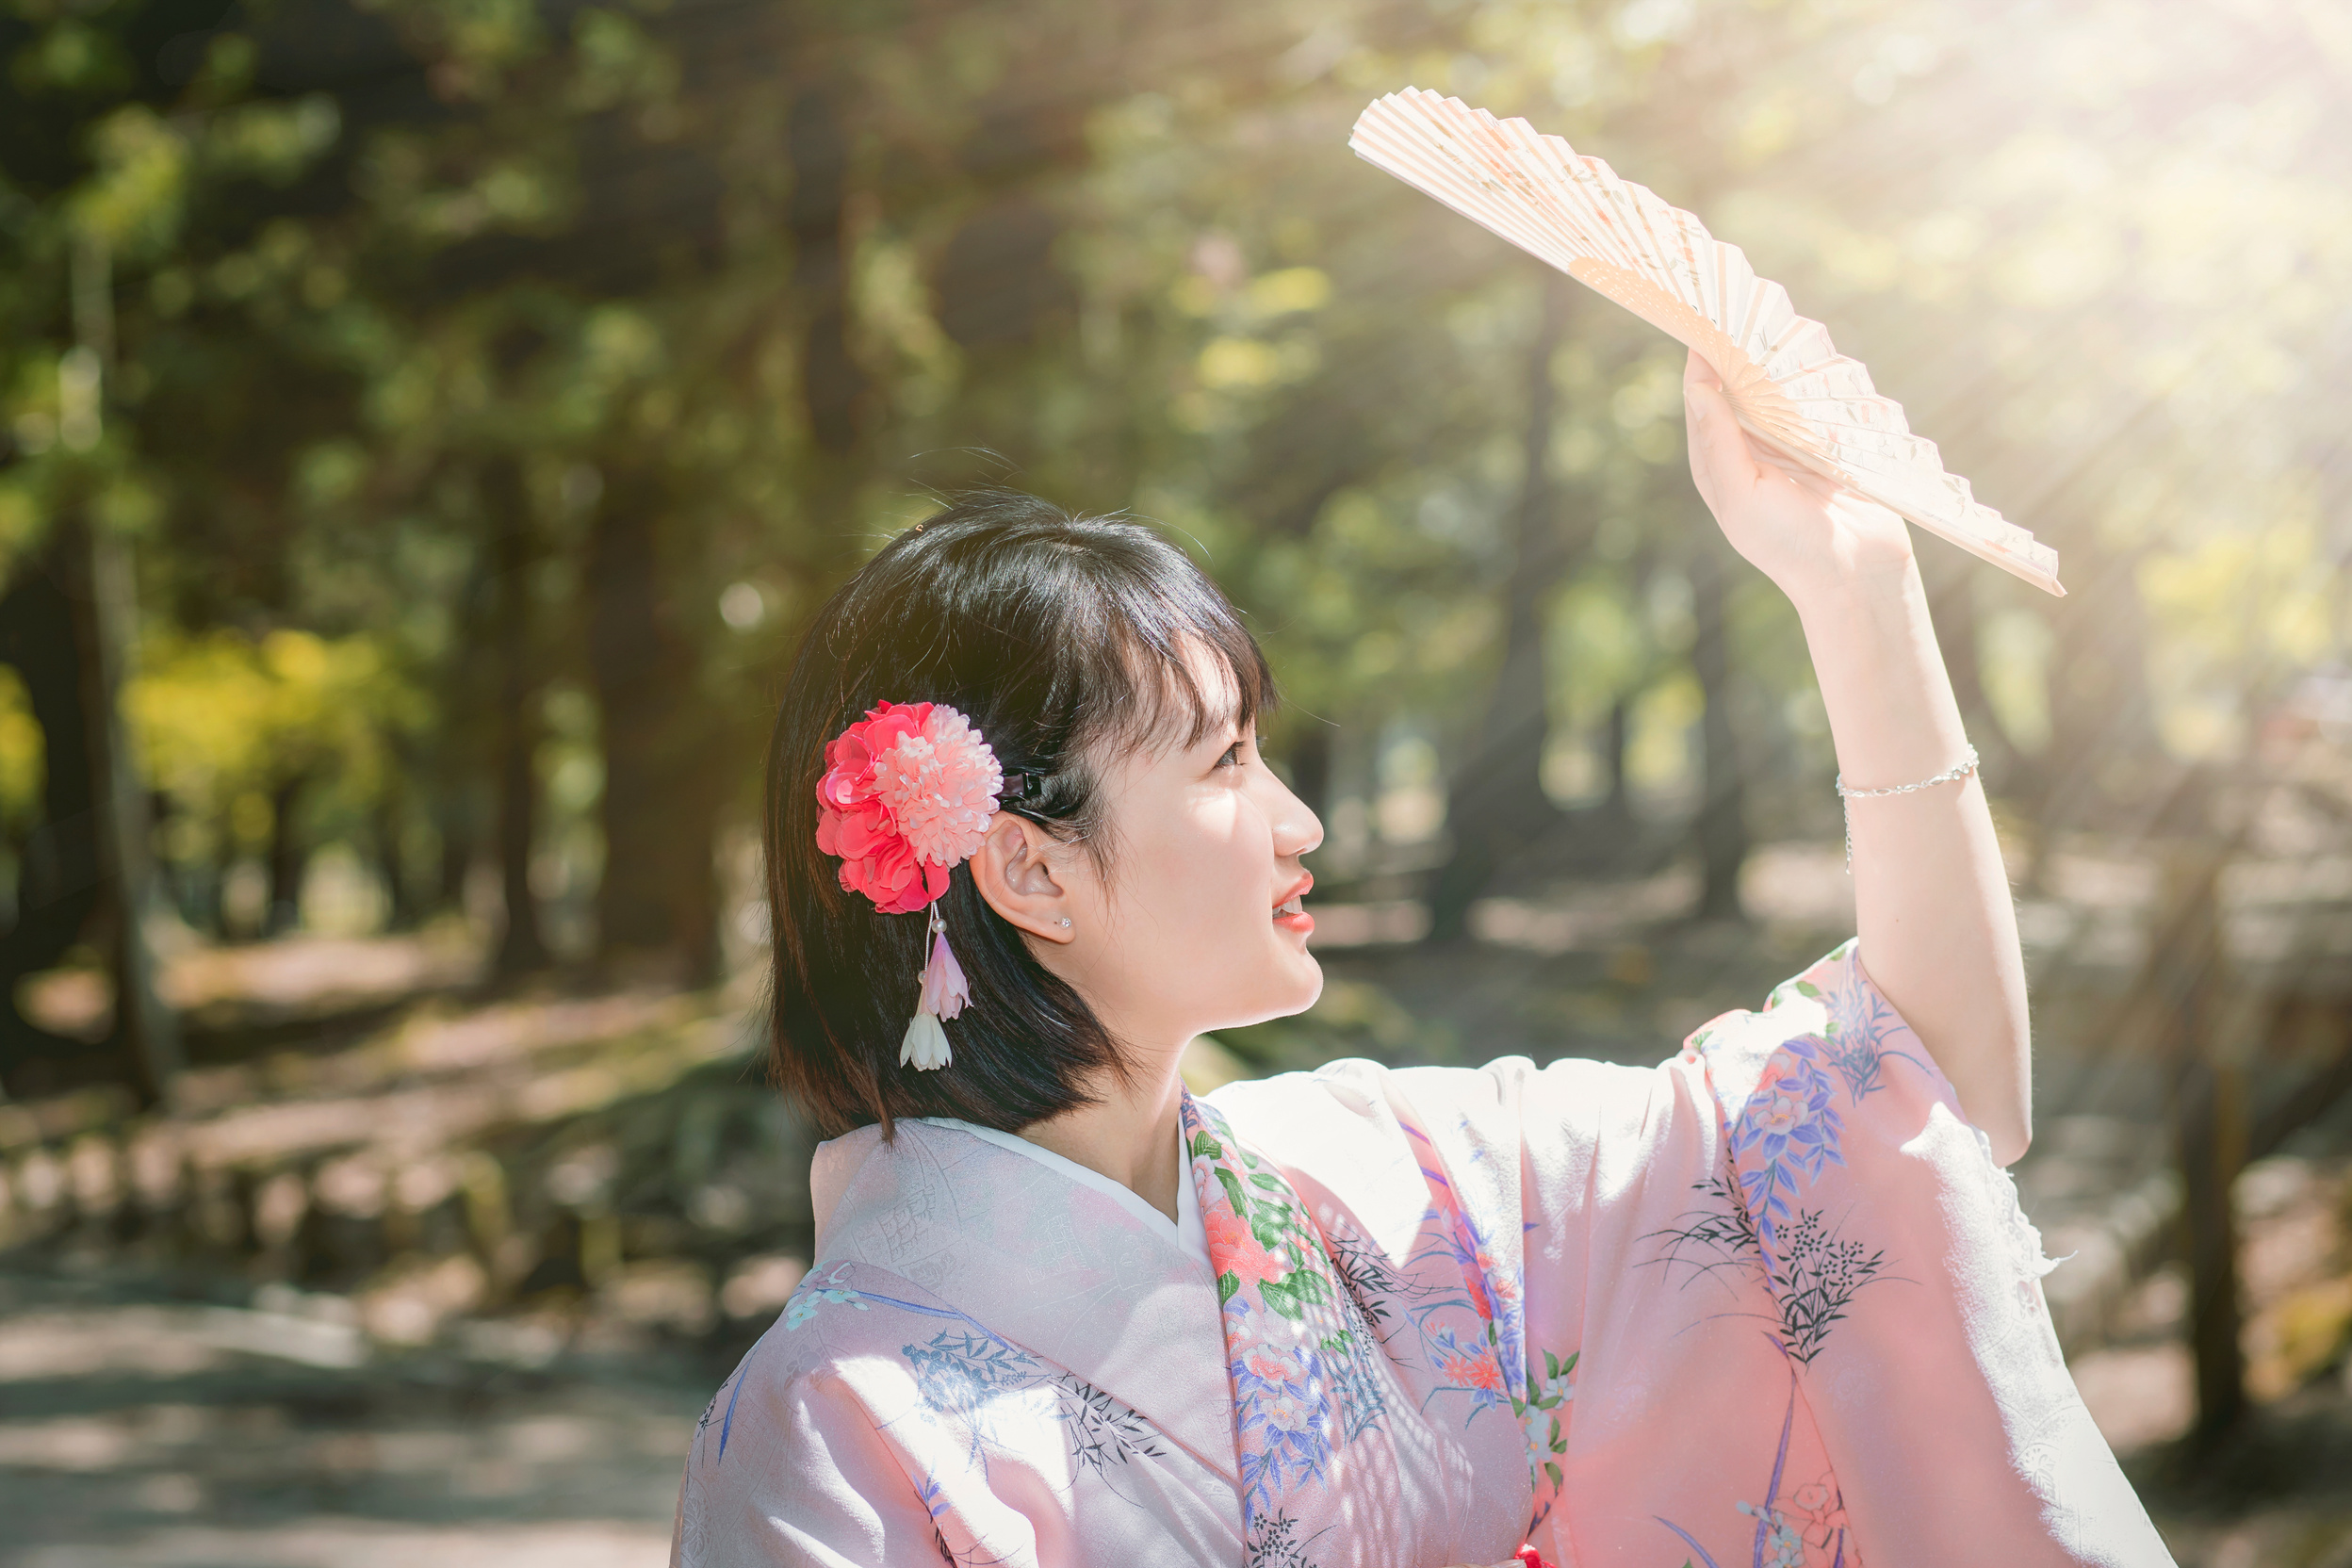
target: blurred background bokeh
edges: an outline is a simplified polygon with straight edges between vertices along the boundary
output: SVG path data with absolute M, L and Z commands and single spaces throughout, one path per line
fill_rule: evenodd
M 2352 11 L 2307 0 L 7 0 L 0 51 L 0 1563 L 646 1563 L 662 1552 L 679 1459 L 707 1392 L 778 1309 L 808 1259 L 808 1130 L 759 1070 L 758 754 L 789 650 L 830 586 L 946 492 L 997 482 L 1163 523 L 1246 609 L 1288 694 L 1266 747 L 1328 825 L 1315 901 L 1330 990 L 1314 1013 L 1198 1045 L 1198 1085 L 1363 1054 L 1392 1061 L 1657 1057 L 1851 930 L 1830 746 L 1793 613 L 1712 530 L 1683 466 L 1677 346 L 1347 153 L 1355 112 L 1407 83 L 1528 118 L 1703 216 L 1836 334 L 1984 498 L 2062 552 L 2064 601 L 1921 538 L 1936 624 L 2010 853 L 2036 992 L 2038 1138 L 2017 1179 L 2060 1267 L 2046 1283 L 2079 1382 L 2185 1564 L 2352 1564 Z

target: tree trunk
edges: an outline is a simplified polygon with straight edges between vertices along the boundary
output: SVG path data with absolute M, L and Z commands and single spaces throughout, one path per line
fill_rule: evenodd
M 435 882 L 432 897 L 432 909 L 465 913 L 467 881 L 479 849 L 475 788 L 462 781 L 446 782 L 437 796 L 433 814 L 437 841 Z
M 976 105 L 974 122 L 956 149 L 964 188 L 975 198 L 943 246 L 934 280 L 937 319 L 945 335 L 986 365 L 1009 371 L 1020 362 L 1001 356 L 1018 352 L 1071 318 L 1078 293 L 1054 254 L 1066 222 L 1040 191 L 1076 177 L 1086 168 L 1090 150 L 1084 127 L 1093 104 L 1113 95 L 1102 79 L 1081 73 L 1065 76 L 1079 90 L 1044 95 L 1024 88 L 1002 90 Z M 1059 69 L 1037 59 L 1030 68 Z
M 1542 283 L 1542 315 L 1528 364 L 1528 416 L 1512 562 L 1504 590 L 1505 629 L 1501 669 L 1478 736 L 1464 762 L 1449 776 L 1446 820 L 1453 845 L 1432 890 L 1429 939 L 1442 943 L 1468 936 L 1468 912 L 1510 854 L 1555 826 L 1560 815 L 1542 788 L 1542 762 L 1549 724 L 1544 614 L 1563 564 L 1549 457 L 1557 405 L 1551 365 L 1566 332 L 1566 281 L 1547 273 Z
M 2196 1375 L 2197 1440 L 2208 1446 L 2231 1429 L 2244 1414 L 2246 1403 L 2233 1188 L 2246 1158 L 2246 1113 L 2243 1082 L 2234 1064 L 2199 1054 L 2181 1076 L 2177 1127 L 2183 1183 L 2183 1220 L 2191 1290 L 2191 1338 Z
M 1606 771 L 1607 789 L 1601 808 L 1611 822 L 1630 824 L 1632 819 L 1627 754 L 1630 738 L 1630 695 L 1621 694 L 1611 703 L 1605 725 L 1603 739 L 1603 760 Z
M 26 840 L 14 924 L 0 939 L 0 1083 L 11 1096 L 37 1095 L 92 1081 L 124 1082 L 145 1104 L 162 1101 L 181 1064 L 177 1020 L 158 1000 L 143 921 L 152 889 L 146 792 L 139 783 L 117 705 L 132 630 L 129 565 L 118 541 L 95 533 L 71 510 L 57 521 L 42 558 L 22 569 L 19 582 L 0 602 L 0 659 L 17 669 L 44 738 L 43 819 Z M 101 934 L 117 997 L 112 1037 L 99 1048 L 53 1035 L 24 1019 L 14 1000 L 22 977 L 54 966 L 77 941 Z
M 811 449 L 799 471 L 796 487 L 803 514 L 820 520 L 804 546 L 817 576 L 832 580 L 853 569 L 864 550 L 863 537 L 852 521 L 869 468 L 861 460 L 861 434 L 870 410 L 869 379 L 852 352 L 848 218 L 851 144 L 842 89 L 823 83 L 800 87 L 790 107 L 785 153 L 792 180 L 785 222 L 792 243 L 791 309 L 800 322 L 799 388 Z M 756 385 L 745 384 L 746 396 L 757 396 Z
M 1698 914 L 1700 919 L 1739 919 L 1741 915 L 1739 882 L 1748 847 L 1743 788 L 1733 724 L 1727 612 L 1722 556 L 1726 547 L 1710 531 L 1701 538 L 1690 566 L 1696 633 L 1691 655 L 1694 671 L 1706 696 L 1702 728 L 1702 796 L 1693 829 L 1701 857 L 1702 887 Z
M 2157 1015 L 2167 1037 L 2159 1043 L 2172 1064 L 2176 1152 L 2183 1184 L 2181 1233 L 2190 1279 L 2190 1337 L 2196 1373 L 2197 1443 L 2208 1446 L 2235 1425 L 2246 1408 L 2233 1184 L 2248 1154 L 2246 1106 L 2238 1069 L 2216 1036 L 2225 976 L 2218 886 L 2227 860 L 2204 807 L 2210 780 L 2195 774 L 2168 808 L 2174 831 L 2163 843 L 2159 917 L 2149 968 L 2161 993 Z
M 226 885 L 234 858 L 229 825 L 223 820 L 217 825 L 217 848 L 202 866 L 190 869 L 191 884 L 186 905 L 186 918 L 194 928 L 222 941 L 227 939 Z
M 264 924 L 265 935 L 275 938 L 296 930 L 301 923 L 302 886 L 307 859 L 296 820 L 306 779 L 300 776 L 283 781 L 271 793 L 272 824 L 266 861 L 269 890 Z
M 484 499 L 495 538 L 497 618 L 497 837 L 504 921 L 492 972 L 504 979 L 545 970 L 550 963 L 529 879 L 537 822 L 536 746 L 539 739 L 538 687 L 532 644 L 532 598 L 529 578 L 533 558 L 528 498 L 515 459 L 500 456 L 484 472 Z
M 183 924 L 193 930 L 204 929 L 201 919 L 204 905 L 203 890 L 204 868 L 197 859 L 167 858 L 158 851 L 153 861 L 154 890 L 159 904 L 168 906 Z M 175 822 L 187 815 L 187 808 L 163 791 L 149 792 L 148 815 L 155 838 L 159 843 L 172 837 Z
M 854 447 L 867 379 L 850 352 L 848 335 L 848 275 L 845 223 L 849 141 L 841 118 L 838 90 L 827 83 L 803 88 L 792 101 L 789 116 L 788 151 L 793 181 L 786 219 L 793 245 L 792 285 L 806 310 L 802 357 L 802 394 L 811 438 L 819 450 L 839 456 Z
M 68 510 L 61 528 L 86 565 L 79 585 L 87 592 L 82 674 L 92 785 L 99 792 L 98 867 L 114 917 L 109 960 L 115 983 L 114 1042 L 127 1065 L 133 1089 L 149 1106 L 165 1101 L 184 1062 L 177 1019 L 161 1002 L 144 923 L 153 906 L 153 851 L 147 791 L 137 761 L 136 741 L 122 718 L 120 694 L 129 676 L 137 642 L 135 580 L 128 546 L 113 530 L 93 524 L 86 499 Z M 105 418 L 105 383 L 114 356 L 113 286 L 110 258 L 105 240 L 88 229 L 77 238 L 71 269 L 71 301 L 77 353 L 98 370 L 90 384 L 93 428 Z
M 0 601 L 0 659 L 18 670 L 34 718 L 43 732 L 45 763 L 41 819 L 28 833 L 18 879 L 15 921 L 0 938 L 0 1085 L 16 1099 L 109 1075 L 97 1062 L 102 1053 L 85 1043 L 43 1031 L 22 1015 L 15 1001 L 19 980 L 54 966 L 80 939 L 101 902 L 96 793 L 88 712 L 83 700 L 83 645 L 76 604 L 61 585 L 72 543 L 60 528 L 39 562 L 19 566 L 18 581 Z
M 386 901 L 385 929 L 396 932 L 413 930 L 421 921 L 424 911 L 408 863 L 405 838 L 404 791 L 391 785 L 370 811 L 370 835 Z
M 104 808 L 99 814 L 100 871 L 106 878 L 115 917 L 109 956 L 116 993 L 114 1038 L 129 1069 L 133 1088 L 144 1104 L 162 1103 L 184 1064 L 178 1019 L 159 996 L 155 956 L 148 943 L 145 921 L 153 906 L 153 851 L 147 791 L 138 764 L 135 741 L 121 714 L 121 696 L 136 644 L 136 612 L 131 562 L 126 546 L 110 532 L 83 523 L 79 527 L 89 553 L 90 598 L 84 668 L 93 782 L 104 791 Z
M 208 850 L 182 863 L 178 869 L 177 890 L 182 920 L 192 929 L 222 942 L 228 939 L 225 896 L 228 874 L 236 857 L 234 834 L 227 810 L 215 812 L 207 826 Z
M 605 780 L 600 808 L 606 859 L 596 896 L 598 967 L 615 974 L 649 969 L 694 985 L 716 979 L 718 897 L 713 854 L 716 808 L 721 794 L 706 738 L 708 727 L 694 699 L 694 652 L 663 595 L 655 537 L 667 498 L 657 482 L 626 477 L 609 484 L 592 528 L 587 573 L 589 664 L 599 705 Z

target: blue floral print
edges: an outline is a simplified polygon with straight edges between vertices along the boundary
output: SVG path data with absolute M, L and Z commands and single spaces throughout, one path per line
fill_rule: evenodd
M 788 1332 L 798 1331 L 813 1318 L 823 1304 L 849 1305 L 860 1311 L 868 1310 L 860 1292 L 840 1284 L 847 1266 L 836 1266 L 826 1276 L 819 1276 L 812 1271 L 787 1300 L 782 1320 Z

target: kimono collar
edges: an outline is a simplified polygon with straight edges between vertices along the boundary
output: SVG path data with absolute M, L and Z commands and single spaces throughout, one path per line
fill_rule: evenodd
M 889 1272 L 1126 1403 L 1219 1474 L 1238 1479 L 1233 1421 L 1218 1298 L 1211 1276 L 1161 1227 L 1149 1227 L 1122 1205 L 1048 1167 L 956 1129 L 901 1119 L 892 1142 L 868 1127 L 820 1147 L 810 1172 L 818 1225 L 816 1272 L 836 1262 L 854 1262 Z
M 1020 1135 L 951 1119 L 922 1118 L 926 1124 L 955 1128 L 1036 1162 L 1118 1202 L 1148 1229 L 1168 1235 L 1168 1217 L 1128 1186 Z M 1176 1159 L 1178 1213 L 1173 1223 L 1173 1235 L 1179 1246 L 1206 1270 L 1211 1266 L 1199 1200 L 1190 1174 L 1190 1160 L 1180 1142 Z
M 906 1118 L 960 1131 L 1037 1162 L 1120 1203 L 1149 1228 L 1156 1231 L 1164 1220 L 1146 1201 L 1127 1188 L 1052 1151 L 1013 1135 L 950 1118 Z M 819 1246 L 843 1190 L 878 1139 L 878 1128 L 870 1126 L 819 1145 L 812 1161 L 810 1187 Z M 1179 1176 L 1178 1213 L 1174 1225 L 1178 1246 L 1205 1268 L 1210 1265 L 1199 1192 L 1192 1176 L 1190 1152 L 1180 1137 L 1177 1160 Z

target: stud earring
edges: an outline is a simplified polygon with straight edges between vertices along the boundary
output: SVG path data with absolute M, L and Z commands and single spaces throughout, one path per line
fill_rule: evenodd
M 1063 917 L 1058 920 L 1057 924 L 1062 928 L 1067 929 L 1070 927 L 1072 923 L 1070 917 Z

